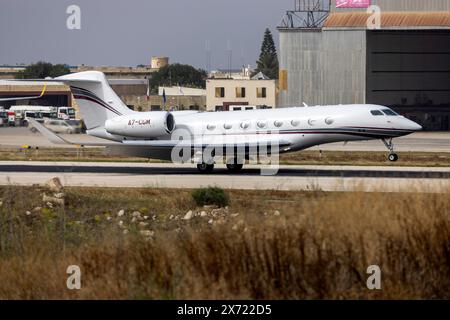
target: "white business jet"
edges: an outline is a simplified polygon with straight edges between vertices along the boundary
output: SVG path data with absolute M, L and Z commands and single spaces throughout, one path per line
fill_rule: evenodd
M 299 151 L 318 145 L 339 142 L 374 140 L 381 139 L 389 150 L 389 161 L 397 161 L 398 157 L 394 152 L 393 138 L 404 136 L 423 129 L 420 125 L 399 115 L 387 107 L 376 105 L 347 105 L 289 108 L 227 112 L 168 112 L 164 111 L 152 112 L 136 112 L 129 109 L 110 87 L 103 72 L 89 71 L 62 76 L 49 81 L 66 83 L 71 89 L 87 128 L 88 135 L 107 140 L 103 143 L 88 144 L 68 141 L 53 133 L 35 121 L 34 126 L 51 141 L 57 144 L 66 144 L 99 145 L 108 147 L 116 154 L 174 161 L 174 154 L 181 155 L 184 161 L 194 159 L 200 173 L 210 173 L 214 167 L 214 160 L 218 155 L 223 156 L 224 149 L 234 151 L 230 157 L 228 151 L 225 155 L 227 168 L 234 172 L 241 170 L 246 159 L 257 156 L 263 149 L 265 153 L 283 153 Z M 202 151 L 198 158 L 198 150 Z

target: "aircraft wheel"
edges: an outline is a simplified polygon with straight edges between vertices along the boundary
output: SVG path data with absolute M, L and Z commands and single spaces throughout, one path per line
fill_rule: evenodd
M 227 168 L 230 172 L 234 172 L 235 173 L 241 171 L 243 167 L 243 164 L 226 164 Z
M 390 160 L 388 161 L 394 162 L 398 161 L 399 158 L 397 154 L 393 153 L 395 154 L 390 154 L 388 158 Z
M 214 164 L 199 163 L 201 164 L 197 164 L 197 169 L 198 169 L 200 173 L 204 174 L 208 174 L 212 172 L 214 168 Z

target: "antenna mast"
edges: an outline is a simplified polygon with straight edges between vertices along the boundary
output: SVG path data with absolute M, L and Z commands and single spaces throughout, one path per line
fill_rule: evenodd
M 283 19 L 279 28 L 283 29 L 302 28 L 310 29 L 321 28 L 329 14 L 331 6 L 331 0 L 295 0 L 294 7 L 294 11 L 287 11 Z

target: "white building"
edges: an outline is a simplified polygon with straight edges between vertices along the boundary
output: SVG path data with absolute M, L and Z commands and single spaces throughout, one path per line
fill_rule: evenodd
M 276 82 L 275 80 L 231 79 L 208 79 L 206 82 L 206 103 L 208 111 L 226 111 L 230 110 L 230 106 L 251 106 L 259 108 L 276 108 Z

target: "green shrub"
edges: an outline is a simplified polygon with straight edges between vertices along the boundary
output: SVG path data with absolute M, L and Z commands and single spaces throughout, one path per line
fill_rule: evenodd
M 215 187 L 209 187 L 207 188 L 199 189 L 192 192 L 192 196 L 195 202 L 198 206 L 211 205 L 216 205 L 220 207 L 226 207 L 229 203 L 229 198 L 226 192 L 222 189 Z

